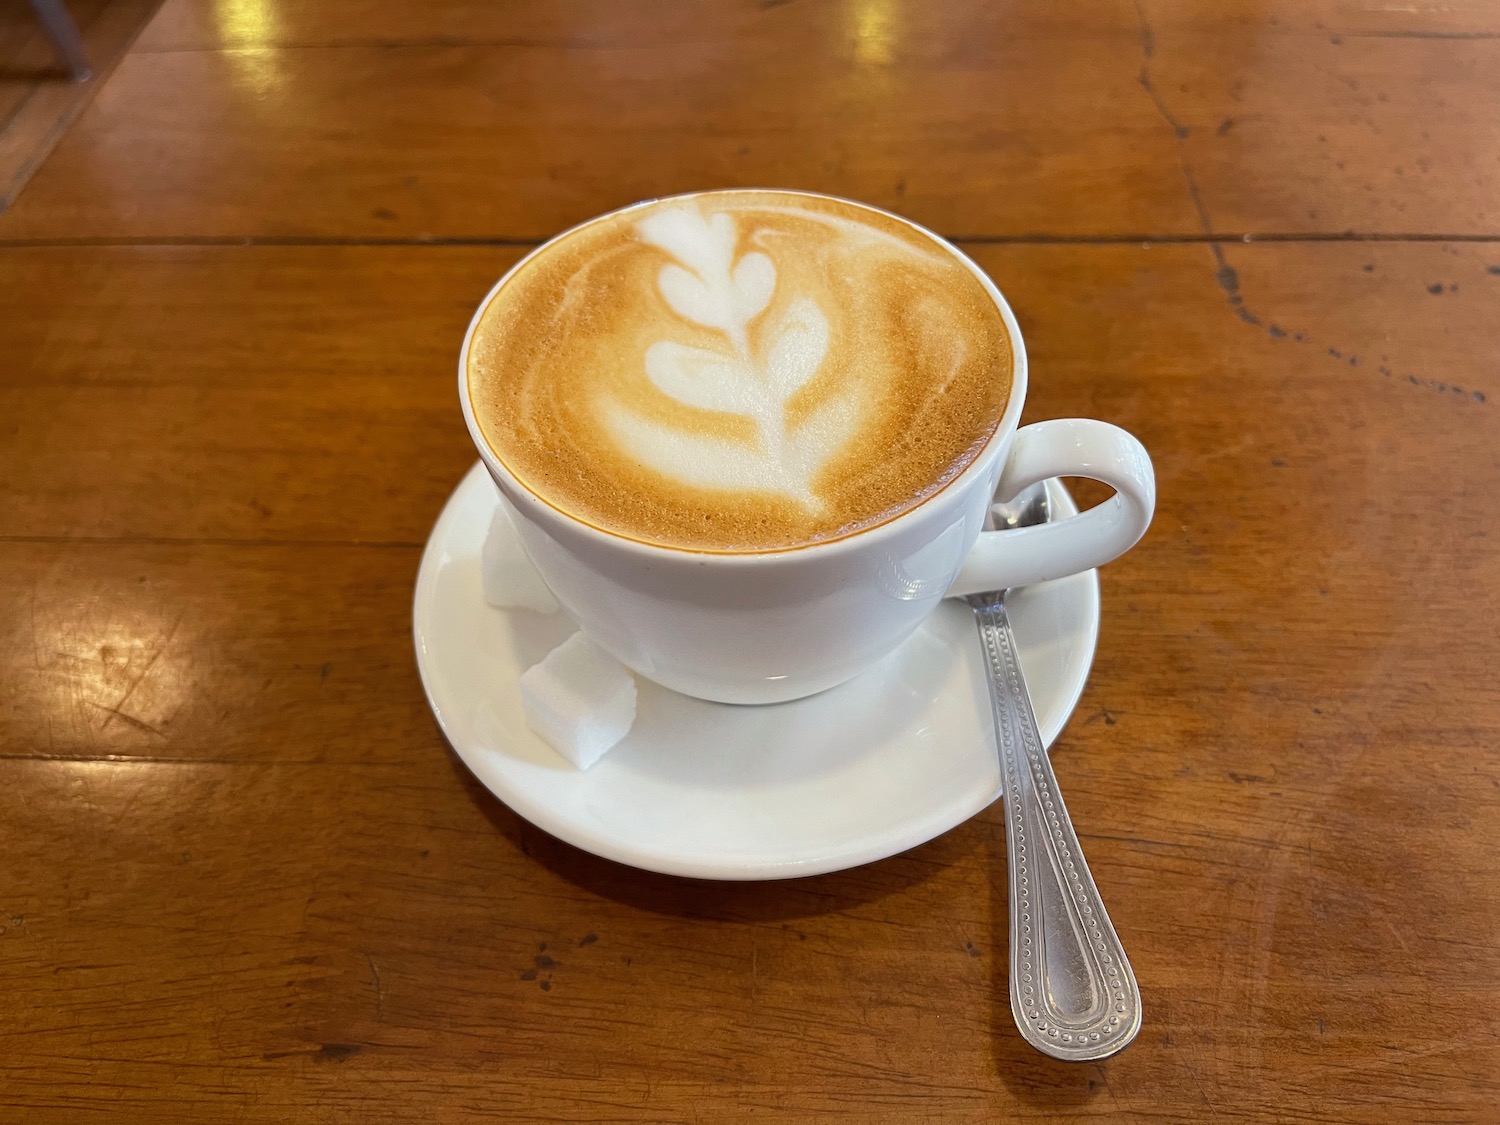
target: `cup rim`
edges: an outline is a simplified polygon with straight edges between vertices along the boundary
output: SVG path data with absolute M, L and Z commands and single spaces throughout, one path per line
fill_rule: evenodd
M 707 189 L 642 200 L 593 217 L 553 235 L 526 253 L 491 286 L 471 316 L 458 356 L 459 401 L 470 438 L 493 478 L 510 483 L 512 504 L 558 520 L 590 542 L 663 560 L 715 559 L 749 565 L 763 564 L 795 558 L 823 558 L 878 542 L 897 533 L 897 528 L 939 499 L 961 491 L 989 469 L 992 460 L 1018 426 L 1028 386 L 1028 365 L 1023 336 L 1013 311 L 992 279 L 951 241 L 908 218 L 866 203 L 824 193 L 793 189 L 756 187 Z M 507 466 L 487 441 L 473 411 L 468 374 L 468 362 L 473 336 L 490 304 L 516 272 L 557 243 L 592 226 L 634 211 L 666 202 L 718 195 L 741 195 L 759 193 L 830 200 L 894 220 L 937 242 L 976 277 L 1002 316 L 1012 347 L 1011 391 L 1005 409 L 985 445 L 962 472 L 915 505 L 878 524 L 829 540 L 757 551 L 726 551 L 655 544 L 604 530 L 557 507 L 526 486 Z

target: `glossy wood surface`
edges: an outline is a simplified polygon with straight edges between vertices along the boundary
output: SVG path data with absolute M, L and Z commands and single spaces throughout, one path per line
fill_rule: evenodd
M 1492 5 L 1214 4 L 741 4 L 169 1 L 0 225 L 0 1122 L 483 1122 L 1500 1121 L 1500 877 L 1492 852 L 1500 821 L 1500 362 L 1500 142 L 1493 112 L 1500 15 Z M 1020 1042 L 1008 1012 L 1004 832 L 995 809 L 910 853 L 850 872 L 779 884 L 721 885 L 648 875 L 583 854 L 526 825 L 468 777 L 428 713 L 410 649 L 410 600 L 421 544 L 472 456 L 452 392 L 455 350 L 476 300 L 532 239 L 608 206 L 682 187 L 758 182 L 827 189 L 895 207 L 956 237 L 1008 294 L 1026 333 L 1033 373 L 1027 419 L 1088 414 L 1126 425 L 1153 451 L 1161 499 L 1149 537 L 1102 573 L 1104 621 L 1091 681 L 1053 756 L 1100 886 L 1141 980 L 1146 1026 L 1127 1052 L 1100 1065 L 1053 1064 Z
M 895 208 L 951 236 L 1341 232 L 1486 234 L 1500 228 L 1500 117 L 1500 14 L 1492 8 L 1366 14 L 1333 4 L 1322 18 L 1291 3 L 1280 16 L 1240 4 L 1216 20 L 1208 6 L 1094 1 L 1077 17 L 1040 4 L 923 4 L 889 1 L 685 4 L 663 16 L 655 3 L 401 5 L 340 0 L 303 5 L 230 0 L 214 5 L 171 4 L 43 172 L 41 183 L 0 226 L 0 237 L 142 237 L 539 238 L 596 213 L 646 196 L 709 186 L 769 184 L 835 192 Z
M 19 0 L 7 0 L 0 4 L 0 213 L 10 205 L 105 80 L 160 4 L 160 0 L 72 0 L 64 6 L 79 32 L 90 78 L 74 82 L 68 66 L 29 5 Z

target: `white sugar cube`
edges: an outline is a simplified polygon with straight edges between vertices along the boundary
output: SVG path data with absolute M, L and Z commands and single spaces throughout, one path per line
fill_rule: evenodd
M 635 718 L 637 693 L 635 681 L 628 670 L 579 631 L 554 650 L 543 661 L 527 670 L 519 679 L 527 724 L 581 771 L 589 768 L 627 734 Z
M 522 547 L 519 536 L 514 528 L 507 501 L 501 496 L 495 509 L 482 551 L 482 582 L 485 599 L 491 605 L 503 608 L 524 608 L 547 614 L 557 612 L 558 604 Z

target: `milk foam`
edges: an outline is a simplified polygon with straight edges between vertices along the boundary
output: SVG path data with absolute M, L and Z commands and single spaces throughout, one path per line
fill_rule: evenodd
M 476 330 L 468 373 L 477 417 L 493 448 L 519 478 L 550 503 L 607 530 L 664 544 L 706 550 L 765 550 L 833 538 L 891 516 L 929 495 L 960 471 L 993 431 L 1008 399 L 1011 357 L 1004 323 L 978 280 L 940 244 L 890 217 L 819 197 L 749 191 L 700 194 L 605 217 L 554 243 L 517 270 L 491 301 Z
M 649 214 L 637 225 L 640 239 L 669 253 L 676 261 L 661 267 L 655 282 L 668 307 L 683 320 L 720 332 L 725 339 L 715 348 L 662 339 L 650 344 L 643 357 L 648 378 L 660 392 L 692 408 L 747 417 L 755 423 L 756 441 L 748 445 L 723 436 L 695 434 L 657 425 L 617 401 L 606 404 L 606 423 L 625 450 L 645 465 L 686 485 L 734 492 L 777 491 L 816 511 L 823 507 L 812 486 L 816 473 L 857 430 L 858 411 L 854 393 L 845 388 L 794 428 L 788 424 L 787 403 L 818 371 L 828 354 L 829 320 L 811 297 L 796 295 L 773 322 L 764 326 L 752 347 L 750 329 L 770 303 L 779 282 L 775 263 L 764 253 L 752 250 L 736 258 L 737 233 L 734 218 L 724 211 L 706 217 L 694 203 L 682 203 Z

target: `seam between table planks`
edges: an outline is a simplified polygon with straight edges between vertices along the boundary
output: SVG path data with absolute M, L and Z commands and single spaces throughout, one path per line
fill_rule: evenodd
M 12 754 L 0 754 L 0 766 L 29 764 L 69 766 L 192 767 L 241 769 L 246 767 L 268 769 L 284 767 L 302 769 L 331 767 L 346 772 L 352 769 L 370 770 L 374 769 L 395 770 L 409 768 L 416 759 L 385 761 L 364 761 L 329 759 L 227 758 L 210 759 L 114 755 L 97 757 Z M 439 733 L 444 752 L 451 754 L 445 739 Z
M 1089 235 L 1034 233 L 1002 234 L 940 234 L 948 243 L 976 245 L 1095 245 L 1170 244 L 1271 243 L 1275 244 L 1366 243 L 1500 243 L 1500 233 L 1337 231 L 1315 232 L 1206 232 L 1182 234 L 1141 232 Z M 535 236 L 495 235 L 369 238 L 329 236 L 108 236 L 73 238 L 0 238 L 0 249 L 152 247 L 382 247 L 476 247 L 529 248 L 539 246 L 555 235 Z
M 0 544 L 34 544 L 95 546 L 114 545 L 143 546 L 214 546 L 260 548 L 339 548 L 415 550 L 425 548 L 426 540 L 375 541 L 352 539 L 297 539 L 217 537 L 175 537 L 128 535 L 113 536 L 39 535 L 9 535 L 0 535 Z

